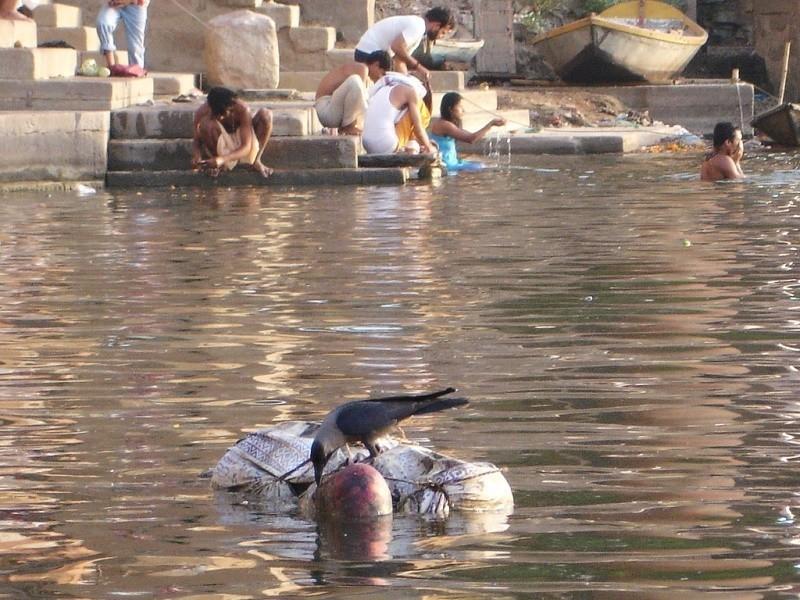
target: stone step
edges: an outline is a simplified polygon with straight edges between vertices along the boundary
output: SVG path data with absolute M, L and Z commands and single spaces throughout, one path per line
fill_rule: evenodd
M 356 168 L 359 138 L 351 136 L 313 136 L 309 137 L 271 137 L 262 158 L 264 164 L 276 169 L 300 169 L 304 168 L 317 169 Z M 108 146 L 108 171 L 140 171 L 189 170 L 191 161 L 192 139 L 111 139 Z
M 81 65 L 86 59 L 94 59 L 98 66 L 105 66 L 106 62 L 104 54 L 98 50 L 91 51 L 87 50 L 78 51 L 78 64 Z M 128 65 L 128 53 L 124 50 L 116 50 L 114 53 L 116 63 Z
M 69 27 L 65 28 L 59 27 L 38 27 L 38 39 L 39 43 L 48 42 L 63 41 L 77 50 L 83 50 L 100 51 L 100 44 L 95 27 Z
M 497 110 L 497 95 L 495 91 L 490 89 L 486 90 L 478 89 L 473 89 L 460 90 L 459 92 L 463 98 L 462 103 L 464 109 L 465 115 L 475 112 L 491 111 L 494 112 Z M 434 91 L 433 98 L 433 112 L 435 116 L 438 116 L 442 98 L 446 92 Z
M 195 84 L 196 80 L 195 74 L 189 73 L 157 72 L 153 71 L 149 71 L 147 76 L 153 79 L 154 83 L 154 97 L 175 97 L 182 94 L 187 94 L 196 88 Z
M 295 89 L 301 92 L 315 92 L 318 84 L 328 71 L 280 71 L 280 83 L 281 87 Z M 459 91 L 464 89 L 464 72 L 460 71 L 431 71 L 431 85 L 434 90 L 441 91 Z
M 124 171 L 108 172 L 106 176 L 106 186 L 111 187 L 134 188 L 139 189 L 151 187 L 173 187 L 177 188 L 204 187 L 267 186 L 271 187 L 282 186 L 380 185 L 402 185 L 409 179 L 409 170 L 405 168 L 360 168 L 314 169 L 301 168 L 294 170 L 277 170 L 267 179 L 249 170 L 238 169 L 229 173 L 222 173 L 218 178 L 212 178 L 200 173 L 187 170 L 159 171 Z
M 122 78 L 72 77 L 72 78 L 40 80 L 0 79 L 0 110 L 22 110 L 63 111 L 80 110 L 89 111 L 100 110 L 104 111 L 116 109 L 152 100 L 153 92 L 153 80 L 149 78 Z
M 354 60 L 354 48 L 334 48 L 325 52 L 325 56 L 327 59 L 327 64 L 325 68 L 329 70 L 336 67 Z
M 40 80 L 61 77 L 74 77 L 77 67 L 77 52 L 71 49 L 57 48 L 1 48 L 0 53 L 0 79 L 23 80 Z
M 134 106 L 113 112 L 111 119 L 111 137 L 115 139 L 158 139 L 191 138 L 193 134 L 193 115 L 204 100 L 200 99 L 195 102 L 186 103 L 157 104 L 150 106 Z M 280 137 L 299 137 L 317 134 L 322 130 L 312 106 L 308 103 L 276 102 L 247 102 L 253 111 L 264 106 L 273 111 L 273 135 Z
M 57 3 L 43 4 L 36 6 L 33 11 L 33 17 L 38 27 L 59 28 L 76 28 L 82 26 L 82 12 L 80 7 Z
M 287 27 L 295 28 L 300 26 L 300 8 L 298 5 L 282 4 L 272 1 L 267 1 L 255 9 L 255 11 L 266 15 L 270 17 L 274 20 L 276 26 L 276 30 L 280 30 Z
M 7 48 L 19 47 L 28 48 L 34 48 L 38 46 L 37 29 L 35 21 L 27 21 L 0 19 L 0 48 Z

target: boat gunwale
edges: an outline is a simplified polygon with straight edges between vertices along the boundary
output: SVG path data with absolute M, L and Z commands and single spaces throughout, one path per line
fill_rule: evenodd
M 667 42 L 672 44 L 701 47 L 708 40 L 708 33 L 689 19 L 684 20 L 684 25 L 693 30 L 689 35 L 683 33 L 679 35 L 625 24 L 604 18 L 599 15 L 591 15 L 584 18 L 556 28 L 539 35 L 532 40 L 533 45 L 585 28 L 598 27 L 630 34 L 636 37 Z

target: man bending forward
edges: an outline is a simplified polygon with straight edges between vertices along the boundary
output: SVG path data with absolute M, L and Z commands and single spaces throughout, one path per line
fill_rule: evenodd
M 194 116 L 194 130 L 192 156 L 192 168 L 204 171 L 211 176 L 217 176 L 222 169 L 231 170 L 240 162 L 250 165 L 256 172 L 267 178 L 273 171 L 261 163 L 261 158 L 272 131 L 272 112 L 265 108 L 261 108 L 252 116 L 249 108 L 232 90 L 222 87 L 215 87 L 209 90 L 206 103 L 197 110 Z
M 338 128 L 340 133 L 348 135 L 359 135 L 363 127 L 363 119 L 367 104 L 366 90 L 368 85 L 382 77 L 391 66 L 391 58 L 387 51 L 377 51 L 368 55 L 364 63 L 352 62 L 340 66 L 327 73 L 320 82 L 316 92 L 315 109 L 323 126 L 331 128 Z

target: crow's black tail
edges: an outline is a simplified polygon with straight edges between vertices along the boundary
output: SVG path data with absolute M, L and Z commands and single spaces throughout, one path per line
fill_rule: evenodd
M 419 402 L 432 400 L 451 393 L 456 392 L 455 388 L 449 387 L 448 388 L 434 392 L 415 395 L 404 395 L 375 398 L 371 398 L 367 401 L 384 402 L 406 401 Z
M 416 415 L 431 413 L 468 404 L 468 400 L 464 398 L 444 398 L 446 399 L 436 400 L 432 402 L 428 402 L 423 404 L 415 410 L 413 414 Z

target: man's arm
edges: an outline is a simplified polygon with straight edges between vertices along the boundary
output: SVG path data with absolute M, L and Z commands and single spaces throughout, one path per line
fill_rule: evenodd
M 395 53 L 395 58 L 401 60 L 411 70 L 417 71 L 424 80 L 429 80 L 430 76 L 428 69 L 423 66 L 420 62 L 411 56 L 404 36 L 402 33 L 397 36 L 391 45 L 391 50 Z
M 251 146 L 253 131 L 252 119 L 249 109 L 244 103 L 239 102 L 236 104 L 235 117 L 235 122 L 240 135 L 240 145 L 233 151 L 228 154 L 221 156 L 217 156 L 204 162 L 213 167 L 218 168 L 228 162 L 242 159 L 248 156 Z
M 721 154 L 716 162 L 716 166 L 725 179 L 740 179 L 744 177 L 741 167 L 735 162 L 733 157 Z
M 202 161 L 202 143 L 200 137 L 200 125 L 201 121 L 208 112 L 208 105 L 204 103 L 195 113 L 193 119 L 193 135 L 191 168 L 195 169 L 199 167 Z

